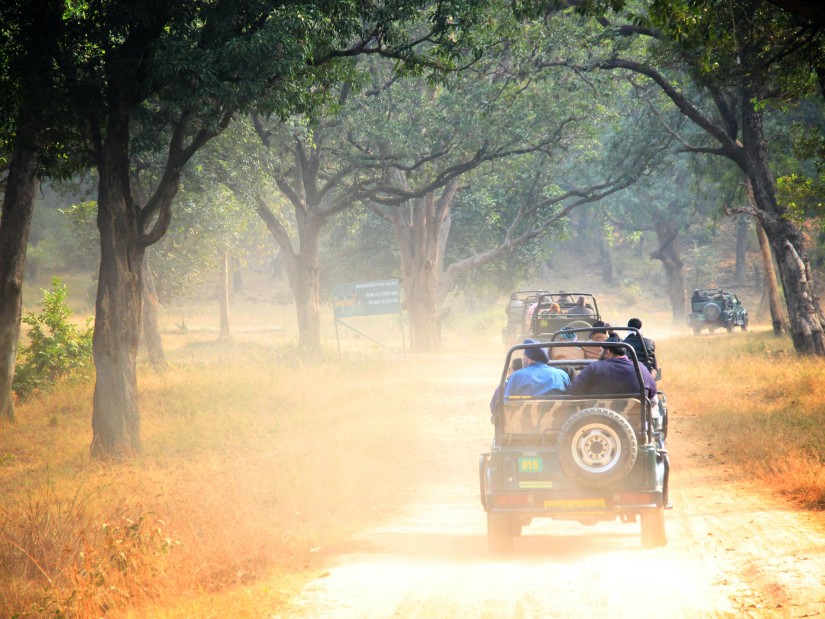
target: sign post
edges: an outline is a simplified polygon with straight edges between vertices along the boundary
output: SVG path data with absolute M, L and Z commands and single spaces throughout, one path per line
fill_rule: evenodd
M 405 340 L 404 336 L 400 294 L 400 282 L 393 279 L 354 283 L 334 284 L 332 288 L 333 292 L 333 305 L 336 328 L 336 338 L 338 342 L 338 349 L 340 358 L 340 342 L 337 327 L 339 323 L 391 352 L 396 352 L 387 346 L 345 323 L 341 318 L 394 314 L 398 313 L 402 339 L 402 352 L 405 356 Z

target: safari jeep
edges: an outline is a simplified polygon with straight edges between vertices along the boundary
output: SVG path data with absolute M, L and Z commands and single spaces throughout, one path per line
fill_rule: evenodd
M 744 331 L 748 329 L 749 319 L 748 312 L 735 293 L 716 288 L 695 289 L 691 296 L 691 312 L 687 318 L 688 325 L 692 328 L 695 335 L 699 335 L 703 328 L 707 328 L 712 335 L 717 328 L 725 328 L 730 334 L 737 325 Z
M 642 546 L 651 547 L 666 545 L 664 512 L 668 504 L 669 461 L 665 448 L 667 410 L 655 415 L 645 394 L 638 360 L 631 346 L 618 342 L 601 346 L 623 347 L 636 368 L 640 386 L 638 394 L 602 394 L 586 397 L 565 395 L 500 397 L 491 416 L 496 430 L 490 451 L 481 455 L 479 463 L 480 498 L 487 515 L 488 545 L 492 552 L 511 550 L 514 538 L 536 518 L 575 521 L 587 525 L 618 519 L 625 523 L 640 522 Z M 508 351 L 500 386 L 502 395 L 511 357 L 522 354 L 524 349 L 583 346 L 586 342 L 551 342 L 515 345 Z M 573 376 L 594 359 L 550 361 Z
M 507 323 L 502 330 L 502 341 L 508 348 L 513 345 L 520 342 L 526 337 L 525 333 L 529 331 L 530 325 L 530 321 L 527 315 L 527 310 L 535 304 L 537 304 L 540 297 L 548 291 L 542 290 L 521 290 L 512 293 L 506 307 Z
M 585 327 L 593 325 L 597 321 L 602 320 L 595 297 L 589 293 L 573 293 L 546 293 L 539 295 L 537 305 L 527 317 L 530 325 L 529 331 L 531 338 L 540 340 L 547 339 L 554 333 L 560 331 L 564 326 L 575 327 Z M 585 306 L 591 313 L 583 314 L 568 313 L 575 305 L 575 300 L 583 296 L 585 300 Z M 559 305 L 560 311 L 554 312 L 554 303 Z

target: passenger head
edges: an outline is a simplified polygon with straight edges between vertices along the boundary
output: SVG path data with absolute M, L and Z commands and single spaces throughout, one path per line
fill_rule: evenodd
M 604 359 L 616 357 L 626 357 L 626 350 L 620 346 L 610 347 L 606 346 L 602 346 L 603 350 L 600 359 Z M 619 335 L 613 334 L 606 339 L 604 343 L 618 343 L 622 341 Z
M 607 327 L 610 327 L 609 323 L 605 323 L 604 321 L 598 320 L 593 323 L 594 328 L 591 332 L 591 336 L 596 333 L 603 334 L 607 334 Z
M 579 296 L 576 303 L 577 306 L 584 307 L 585 305 L 585 297 L 583 296 Z
M 577 334 L 571 330 L 572 328 L 568 326 L 564 326 L 561 330 L 560 334 L 562 339 L 568 341 L 577 341 Z
M 560 305 L 558 303 L 554 302 L 550 305 L 549 309 L 549 313 L 552 314 L 557 314 L 561 313 Z
M 632 318 L 628 321 L 627 326 L 630 328 L 634 328 L 638 330 L 642 329 L 642 322 L 640 319 L 636 318 Z
M 510 372 L 514 372 L 523 368 L 523 362 L 522 358 L 518 357 L 511 358 L 510 368 Z
M 544 348 L 530 348 L 523 350 L 525 360 L 529 360 L 531 362 L 536 362 L 549 363 L 549 358 L 548 354 Z M 538 344 L 539 341 L 531 339 L 524 340 L 524 344 Z

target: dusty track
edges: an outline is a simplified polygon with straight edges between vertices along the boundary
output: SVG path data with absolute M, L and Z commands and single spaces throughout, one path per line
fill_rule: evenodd
M 381 527 L 361 532 L 345 555 L 337 556 L 327 575 L 310 583 L 277 619 L 316 618 L 514 618 L 583 617 L 603 618 L 688 617 L 825 617 L 825 517 L 804 513 L 746 486 L 710 455 L 702 441 L 673 417 L 669 442 L 672 466 L 671 493 L 675 508 L 666 515 L 669 545 L 653 550 L 641 548 L 638 524 L 604 523 L 591 527 L 542 519 L 527 527 L 510 555 L 489 555 L 486 546 L 486 519 L 478 498 L 477 455 L 488 447 L 492 435 L 486 407 L 500 367 L 500 357 L 485 355 L 439 362 L 433 373 L 439 382 L 432 393 L 421 395 L 421 423 L 437 429 L 427 453 L 409 454 L 420 462 L 419 486 L 410 489 L 409 504 L 401 516 Z

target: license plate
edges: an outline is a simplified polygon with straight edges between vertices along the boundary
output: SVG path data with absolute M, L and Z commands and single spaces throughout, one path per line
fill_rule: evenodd
M 553 481 L 519 481 L 519 489 L 551 489 L 553 486 Z
M 577 499 L 555 500 L 544 500 L 544 508 L 549 509 L 580 510 L 583 509 L 589 509 L 606 508 L 606 502 L 604 498 L 595 498 L 591 499 Z
M 518 457 L 518 469 L 520 473 L 538 473 L 542 472 L 542 457 Z

